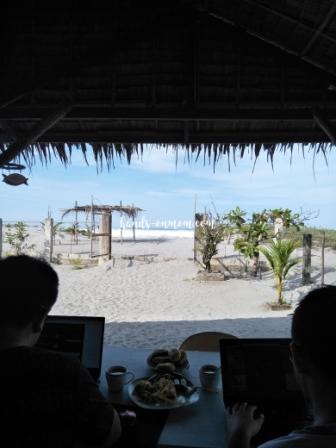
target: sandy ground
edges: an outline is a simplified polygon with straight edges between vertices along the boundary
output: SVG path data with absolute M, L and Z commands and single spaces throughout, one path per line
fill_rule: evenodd
M 190 233 L 162 232 L 138 232 L 136 242 L 129 240 L 122 242 L 113 240 L 113 251 L 114 259 L 99 266 L 78 269 L 72 264 L 53 265 L 60 277 L 60 288 L 58 300 L 50 314 L 85 315 L 106 316 L 105 343 L 116 346 L 157 348 L 178 346 L 185 338 L 194 333 L 202 331 L 221 331 L 231 333 L 240 337 L 289 337 L 292 311 L 271 311 L 266 303 L 276 298 L 271 272 L 263 272 L 262 277 L 256 279 L 249 277 L 233 278 L 220 282 L 201 282 L 195 279 L 199 268 L 192 260 L 193 254 L 193 240 Z M 303 295 L 311 288 L 319 286 L 321 258 L 320 253 L 314 251 L 312 276 L 314 283 L 310 286 L 301 286 L 301 265 L 296 266 L 287 277 L 285 296 L 294 306 Z M 62 244 L 56 244 L 55 251 L 66 257 L 71 253 L 87 254 L 89 249 L 89 241 L 83 236 L 76 246 L 67 237 L 60 240 Z M 325 284 L 336 284 L 336 252 L 326 249 L 325 258 L 326 273 Z M 30 229 L 30 242 L 36 245 L 35 252 L 40 254 L 43 249 L 43 233 L 37 229 Z M 222 245 L 218 256 L 226 257 L 225 262 L 237 259 L 231 246 Z

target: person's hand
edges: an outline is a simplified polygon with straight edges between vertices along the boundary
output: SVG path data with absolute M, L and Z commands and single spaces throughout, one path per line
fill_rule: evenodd
M 230 437 L 238 437 L 246 440 L 249 442 L 253 436 L 257 434 L 260 430 L 264 421 L 264 415 L 262 414 L 256 417 L 255 418 L 254 413 L 257 408 L 256 406 L 250 405 L 247 403 L 236 403 L 231 409 L 227 408 L 227 418 Z

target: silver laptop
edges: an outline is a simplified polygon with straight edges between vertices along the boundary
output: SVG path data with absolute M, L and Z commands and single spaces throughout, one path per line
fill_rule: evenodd
M 99 380 L 101 370 L 105 317 L 71 316 L 55 316 L 51 315 L 47 317 L 42 333 L 36 345 L 36 346 L 45 349 L 57 351 L 78 358 L 84 367 L 86 367 L 95 381 Z

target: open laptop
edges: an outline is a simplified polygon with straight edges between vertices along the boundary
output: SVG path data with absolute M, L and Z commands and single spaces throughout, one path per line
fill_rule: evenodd
M 231 406 L 237 402 L 246 402 L 257 406 L 257 412 L 265 414 L 265 418 L 262 430 L 253 440 L 253 444 L 259 445 L 267 440 L 287 434 L 293 430 L 301 427 L 308 423 L 306 406 L 302 394 L 296 381 L 292 365 L 289 356 L 289 349 L 290 339 L 221 339 L 220 344 L 220 349 L 222 372 L 223 394 L 225 406 Z
M 105 319 L 104 317 L 68 316 L 55 316 L 51 315 L 46 318 L 43 330 L 36 346 L 50 350 L 54 350 L 78 358 L 84 367 L 86 367 L 95 381 L 98 381 L 101 371 L 102 355 Z

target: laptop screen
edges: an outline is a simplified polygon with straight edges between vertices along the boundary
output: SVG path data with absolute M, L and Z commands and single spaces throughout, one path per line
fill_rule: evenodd
M 88 369 L 95 381 L 97 381 L 100 375 L 101 370 L 102 354 L 104 331 L 105 317 L 69 316 L 55 316 L 49 315 L 46 319 L 42 333 L 36 345 L 41 348 L 58 351 L 77 358 L 81 361 L 82 365 Z
M 290 339 L 224 339 L 220 341 L 223 389 L 224 401 L 228 404 L 241 400 L 246 401 L 253 400 L 257 402 L 263 402 L 267 400 L 276 398 L 282 400 L 295 397 L 300 395 L 299 389 L 295 377 L 292 365 L 289 356 L 289 349 Z

